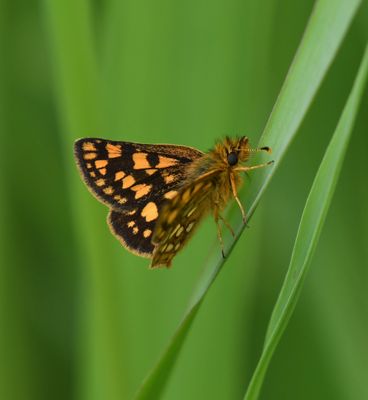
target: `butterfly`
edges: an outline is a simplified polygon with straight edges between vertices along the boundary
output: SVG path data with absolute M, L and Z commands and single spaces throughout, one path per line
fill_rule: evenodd
M 109 207 L 108 223 L 112 232 L 128 250 L 138 255 L 151 259 L 150 268 L 162 266 L 170 267 L 173 258 L 185 245 L 204 216 L 211 213 L 214 217 L 223 257 L 224 254 L 220 220 L 233 232 L 230 226 L 221 214 L 229 200 L 233 197 L 239 206 L 245 224 L 246 214 L 237 194 L 242 181 L 240 173 L 270 165 L 273 161 L 251 166 L 243 165 L 249 160 L 252 153 L 261 151 L 272 152 L 269 147 L 251 149 L 247 136 L 237 138 L 226 137 L 223 141 L 217 142 L 213 149 L 206 153 L 191 147 L 166 144 L 144 144 L 129 142 L 107 140 L 98 138 L 83 138 L 76 141 L 74 146 L 75 158 L 81 175 L 92 194 L 100 201 Z

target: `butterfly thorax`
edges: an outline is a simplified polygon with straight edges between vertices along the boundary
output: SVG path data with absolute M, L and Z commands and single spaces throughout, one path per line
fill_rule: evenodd
M 235 138 L 226 137 L 224 141 L 217 143 L 214 148 L 207 153 L 195 160 L 186 167 L 186 174 L 185 186 L 196 184 L 196 182 L 205 181 L 211 185 L 211 190 L 208 189 L 204 195 L 220 212 L 225 206 L 232 195 L 231 176 L 238 189 L 242 182 L 240 175 L 235 169 L 240 163 L 248 160 L 249 156 L 249 147 L 247 137 Z M 202 191 L 205 189 L 202 186 Z

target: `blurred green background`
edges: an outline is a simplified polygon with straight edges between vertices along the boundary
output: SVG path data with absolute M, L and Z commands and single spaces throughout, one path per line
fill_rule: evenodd
M 98 136 L 116 140 L 185 144 L 205 150 L 224 135 L 247 134 L 256 145 L 297 48 L 313 6 L 313 0 L 156 1 L 118 0 L 46 0 L 42 1 L 0 0 L 0 399 L 54 399 L 101 400 L 130 399 L 162 351 L 179 322 L 210 252 L 219 252 L 213 220 L 207 219 L 185 250 L 178 255 L 171 270 L 149 271 L 147 260 L 127 253 L 110 233 L 105 221 L 107 209 L 93 198 L 80 180 L 73 158 L 73 140 L 85 136 Z M 258 359 L 270 314 L 288 265 L 301 213 L 315 174 L 353 82 L 368 35 L 368 8 L 366 3 L 359 10 L 294 143 L 276 173 L 251 222 L 210 291 L 192 327 L 163 399 L 241 399 Z M 367 155 L 368 96 L 365 95 L 338 187 L 298 307 L 274 357 L 261 394 L 261 399 L 368 399 L 368 206 Z

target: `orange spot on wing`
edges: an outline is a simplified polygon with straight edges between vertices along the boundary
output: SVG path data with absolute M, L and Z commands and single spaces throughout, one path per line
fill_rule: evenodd
M 178 192 L 173 190 L 171 191 L 170 191 L 164 194 L 164 198 L 169 199 L 170 199 L 174 198 L 177 194 Z
M 114 145 L 110 143 L 109 142 L 106 146 L 106 150 L 108 153 L 108 157 L 111 158 L 116 158 L 121 156 L 122 152 L 121 145 Z
M 147 238 L 152 234 L 152 230 L 148 229 L 146 229 L 145 231 L 144 229 L 143 235 L 146 239 Z
M 191 194 L 190 189 L 188 189 L 183 193 L 182 198 L 182 200 L 186 203 L 190 200 Z
M 100 179 L 96 181 L 96 185 L 100 187 L 101 186 L 105 185 L 105 180 L 104 179 Z
M 168 184 L 174 181 L 175 179 L 175 175 L 166 175 L 165 177 L 164 175 L 164 180 L 166 184 Z
M 96 158 L 97 157 L 97 153 L 89 152 L 87 154 L 86 152 L 83 156 L 84 159 L 87 160 L 91 160 Z
M 135 178 L 134 180 L 133 176 L 129 175 L 128 176 L 124 178 L 122 182 L 123 182 L 122 188 L 124 189 L 128 188 L 134 184 L 135 182 Z
M 103 191 L 104 193 L 109 195 L 113 194 L 114 191 L 112 187 L 110 186 L 109 186 L 103 189 Z
M 157 169 L 146 169 L 145 172 L 149 175 L 151 175 L 155 173 L 156 171 L 157 173 Z
M 156 204 L 153 202 L 149 202 L 143 209 L 141 213 L 141 216 L 146 219 L 147 223 L 148 222 L 152 221 L 158 218 L 158 210 Z
M 133 168 L 136 169 L 143 169 L 150 168 L 151 166 L 148 161 L 147 158 L 148 153 L 137 152 L 132 155 L 132 157 L 134 164 Z
M 82 149 L 85 151 L 96 151 L 96 147 L 95 147 L 94 143 L 90 142 L 84 142 L 82 146 Z
M 105 168 L 103 168 L 99 170 L 100 174 L 105 175 L 106 175 L 107 171 L 107 169 Z
M 122 179 L 126 174 L 122 171 L 119 171 L 115 173 L 115 179 L 113 180 L 117 181 Z
M 176 165 L 179 162 L 176 159 L 163 156 L 159 156 L 159 163 L 154 167 L 159 168 L 165 168 Z
M 119 195 L 115 195 L 114 198 L 117 202 L 118 201 L 119 204 L 123 204 L 127 202 L 127 198 L 124 198 L 123 196 L 123 198 Z
M 135 199 L 138 199 L 148 194 L 150 191 L 152 187 L 152 185 L 140 184 L 135 186 L 134 186 L 130 189 L 136 192 L 135 197 Z
M 108 163 L 108 161 L 106 160 L 96 160 L 95 163 L 96 168 L 99 168 L 97 169 L 105 167 Z

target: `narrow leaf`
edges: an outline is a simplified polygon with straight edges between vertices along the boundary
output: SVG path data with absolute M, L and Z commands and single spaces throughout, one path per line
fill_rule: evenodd
M 367 46 L 359 71 L 339 122 L 322 161 L 314 181 L 305 206 L 294 246 L 288 271 L 284 283 L 273 311 L 267 333 L 263 351 L 245 396 L 244 400 L 254 400 L 258 398 L 263 380 L 274 351 L 285 329 L 295 307 L 315 248 L 326 217 L 340 172 L 365 85 L 368 73 L 368 46 Z

